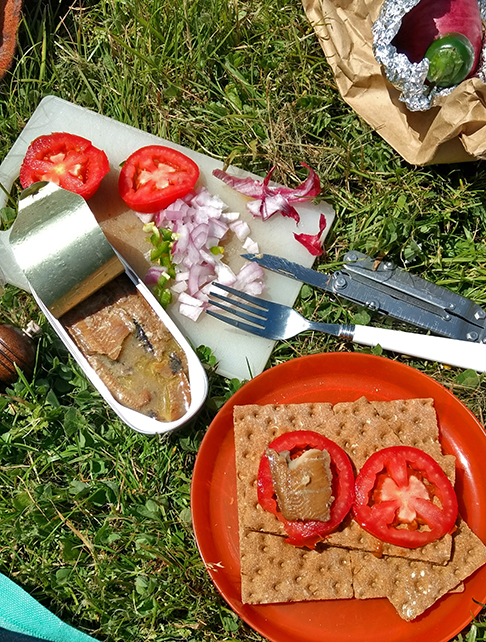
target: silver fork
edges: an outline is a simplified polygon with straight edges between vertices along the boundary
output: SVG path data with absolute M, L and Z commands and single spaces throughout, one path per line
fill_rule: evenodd
M 386 329 L 369 326 L 315 322 L 306 319 L 293 308 L 252 296 L 225 285 L 214 282 L 209 297 L 209 303 L 226 313 L 225 315 L 211 309 L 207 309 L 207 314 L 244 331 L 272 340 L 290 339 L 300 333 L 309 330 L 318 331 L 350 340 L 361 345 L 373 347 L 379 345 L 385 350 L 482 372 L 486 372 L 486 344 L 477 343 L 423 334 Z M 231 294 L 231 298 L 221 293 L 221 291 Z

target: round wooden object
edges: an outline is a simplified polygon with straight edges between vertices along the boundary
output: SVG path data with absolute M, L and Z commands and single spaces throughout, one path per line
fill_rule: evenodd
M 32 372 L 35 359 L 35 348 L 34 341 L 20 329 L 8 324 L 4 324 L 0 326 L 0 382 L 7 383 L 13 383 L 17 378 L 17 371 L 15 365 L 21 370 L 29 374 Z

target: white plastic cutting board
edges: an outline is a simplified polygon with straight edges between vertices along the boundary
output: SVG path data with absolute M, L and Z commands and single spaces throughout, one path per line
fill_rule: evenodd
M 327 203 L 313 204 L 296 204 L 302 219 L 298 227 L 293 220 L 277 214 L 265 222 L 252 217 L 246 208 L 248 198 L 234 191 L 211 175 L 214 169 L 223 167 L 223 163 L 208 156 L 188 149 L 55 97 L 47 97 L 42 100 L 21 134 L 0 166 L 0 182 L 8 193 L 19 174 L 20 166 L 30 142 L 40 135 L 63 131 L 89 138 L 95 146 L 104 150 L 109 158 L 111 168 L 95 196 L 88 203 L 109 240 L 143 280 L 146 261 L 143 255 L 147 242 L 147 253 L 150 249 L 138 218 L 128 210 L 118 194 L 117 185 L 120 164 L 136 149 L 149 144 L 162 144 L 179 150 L 192 158 L 200 168 L 200 183 L 222 199 L 231 211 L 238 211 L 251 228 L 251 238 L 259 243 L 259 251 L 282 256 L 308 267 L 312 266 L 314 259 L 303 246 L 294 239 L 294 233 L 317 234 L 321 214 L 326 215 L 327 231 L 331 227 L 335 213 Z M 218 362 L 218 371 L 222 376 L 243 380 L 252 378 L 264 370 L 275 342 L 259 338 L 233 328 L 203 313 L 196 323 L 179 314 L 174 306 L 168 311 L 176 323 L 195 348 L 202 345 L 210 347 Z M 301 283 L 267 271 L 265 275 L 265 298 L 292 306 L 300 289 Z M 239 255 L 243 250 L 232 242 L 226 254 L 226 261 L 237 271 L 243 262 Z M 6 196 L 0 191 L 0 208 L 6 204 Z M 249 174 L 231 167 L 230 172 L 243 176 Z M 0 242 L 0 250 L 5 257 L 6 253 Z M 3 242 L 8 237 L 3 233 Z

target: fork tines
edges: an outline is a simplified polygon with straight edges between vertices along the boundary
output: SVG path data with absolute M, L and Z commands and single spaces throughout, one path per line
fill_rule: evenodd
M 260 334 L 259 330 L 265 328 L 266 311 L 265 302 L 257 298 L 235 289 L 228 286 L 217 283 L 213 283 L 214 287 L 226 292 L 243 300 L 234 299 L 213 290 L 209 293 L 209 303 L 214 306 L 233 316 L 229 317 L 210 309 L 207 310 L 207 314 L 236 327 L 256 334 Z M 251 325 L 240 321 L 235 317 L 248 321 Z

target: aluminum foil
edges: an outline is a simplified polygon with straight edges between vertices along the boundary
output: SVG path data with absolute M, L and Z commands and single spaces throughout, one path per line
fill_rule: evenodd
M 372 27 L 373 39 L 373 52 L 377 61 L 382 65 L 387 78 L 401 93 L 399 98 L 407 107 L 411 111 L 426 111 L 436 104 L 439 97 L 447 96 L 455 87 L 443 88 L 431 88 L 426 82 L 429 65 L 429 61 L 425 59 L 418 63 L 411 63 L 406 55 L 398 52 L 396 48 L 391 43 L 401 27 L 402 19 L 420 0 L 385 0 L 383 4 L 378 18 Z M 484 82 L 486 78 L 486 43 L 483 47 L 476 75 Z M 478 0 L 483 21 L 486 17 L 486 0 Z

